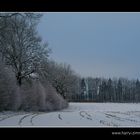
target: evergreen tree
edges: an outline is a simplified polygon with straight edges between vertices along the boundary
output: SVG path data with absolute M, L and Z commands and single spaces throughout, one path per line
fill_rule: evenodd
M 108 101 L 111 101 L 112 103 L 113 99 L 113 93 L 112 80 L 109 78 L 107 85 L 108 85 Z
M 136 85 L 136 89 L 135 96 L 135 100 L 136 102 L 140 101 L 140 82 L 137 78 Z
M 118 80 L 117 89 L 117 95 L 116 93 L 117 97 L 117 102 L 123 101 L 121 100 L 122 98 L 122 84 L 121 79 Z

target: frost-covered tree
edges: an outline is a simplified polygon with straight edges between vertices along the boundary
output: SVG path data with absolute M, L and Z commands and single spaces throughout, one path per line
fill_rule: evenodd
M 44 62 L 42 65 L 42 73 L 41 71 L 42 76 L 49 81 L 59 94 L 61 94 L 66 100 L 66 98 L 72 96 L 70 95 L 75 94 L 77 93 L 79 89 L 78 88 L 78 77 L 71 68 L 70 65 L 63 64 L 59 64 L 54 61 L 47 61 L 49 62 Z M 43 79 L 44 79 L 44 78 L 40 78 Z
M 64 100 L 61 95 L 57 94 L 56 89 L 52 85 L 52 83 L 48 81 L 49 79 L 41 77 L 39 74 L 42 72 L 42 65 L 44 62 L 48 62 L 48 57 L 50 50 L 48 47 L 47 43 L 43 43 L 41 38 L 36 30 L 37 24 L 41 16 L 40 14 L 28 13 L 0 13 L 0 110 L 11 110 L 16 109 L 14 110 L 37 111 L 47 111 L 58 110 L 67 107 L 68 105 L 67 101 Z M 49 77 L 52 77 L 51 71 L 50 70 Z M 28 80 L 28 82 L 25 81 Z
M 17 85 L 16 84 L 16 80 L 14 74 L 11 69 L 4 65 L 4 63 L 0 61 L 0 111 L 3 110 L 14 110 L 18 109 L 18 108 L 20 105 L 20 94 L 18 93 L 19 89 Z
M 36 30 L 36 26 L 40 16 L 41 15 L 29 13 L 24 14 L 20 13 L 7 13 L 5 14 L 0 14 L 0 51 L 3 59 L 5 60 L 6 64 L 11 66 L 16 76 L 17 82 L 21 87 L 22 81 L 23 79 L 28 77 L 33 73 L 34 73 L 39 69 L 41 61 L 44 59 L 47 59 L 49 52 L 49 50 L 46 42 L 43 45 L 41 38 Z

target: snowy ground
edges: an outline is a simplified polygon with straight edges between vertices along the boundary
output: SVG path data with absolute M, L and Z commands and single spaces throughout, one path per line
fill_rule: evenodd
M 109 126 L 114 127 L 140 127 L 140 104 L 126 103 L 70 103 L 69 107 L 66 109 L 60 111 L 48 113 L 42 112 L 13 112 L 0 112 L 0 127 L 13 126 L 19 127 L 26 126 L 36 127 L 37 126 L 41 127 L 42 126 L 47 127 L 56 126 L 60 127 L 61 126 L 66 126 L 71 127 L 69 126 L 75 127 L 73 126 L 79 127 L 77 126 L 92 127 L 105 127 Z

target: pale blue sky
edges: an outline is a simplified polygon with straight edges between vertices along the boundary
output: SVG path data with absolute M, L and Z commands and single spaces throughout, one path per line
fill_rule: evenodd
M 99 12 L 84 12 L 86 13 L 80 12 L 49 12 L 44 14 L 38 27 L 38 30 L 44 41 L 46 41 L 49 43 L 49 47 L 52 48 L 52 53 L 50 57 L 59 62 L 64 62 L 70 64 L 74 70 L 82 76 L 103 77 L 107 78 L 110 77 L 119 77 L 136 78 L 140 78 L 140 13 L 123 13 L 117 12 L 119 13 Z

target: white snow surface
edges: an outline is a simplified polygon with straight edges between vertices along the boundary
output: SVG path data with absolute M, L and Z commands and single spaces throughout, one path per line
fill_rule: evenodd
M 140 103 L 69 103 L 69 107 L 66 109 L 60 111 L 52 112 L 14 112 L 8 111 L 0 112 L 0 127 L 140 127 Z

